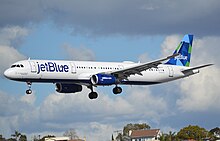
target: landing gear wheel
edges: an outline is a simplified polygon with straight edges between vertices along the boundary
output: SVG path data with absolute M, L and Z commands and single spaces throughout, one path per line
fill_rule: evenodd
M 90 99 L 96 99 L 98 96 L 97 92 L 90 92 L 92 93 L 88 93 L 90 94 L 88 95 Z
M 117 87 L 113 88 L 113 93 L 116 94 L 120 94 L 122 92 L 122 88 L 120 87 L 115 86 Z
M 26 82 L 28 86 L 28 90 L 26 90 L 26 93 L 27 95 L 32 94 L 31 85 L 33 84 L 30 82 Z
M 26 90 L 26 94 L 29 94 L 27 95 L 32 94 L 32 90 L 31 89 L 27 89 L 29 90 Z

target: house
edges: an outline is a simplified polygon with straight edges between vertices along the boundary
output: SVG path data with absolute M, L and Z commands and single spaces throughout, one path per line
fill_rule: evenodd
M 130 135 L 131 141 L 159 141 L 159 138 L 161 134 L 160 129 L 149 129 L 147 130 L 136 130 L 130 131 Z
M 44 139 L 46 140 L 44 141 L 69 141 L 69 137 L 48 137 Z
M 45 138 L 45 141 L 85 141 L 86 140 L 78 139 L 74 139 L 70 140 L 70 138 L 68 137 L 48 137 L 50 138 Z

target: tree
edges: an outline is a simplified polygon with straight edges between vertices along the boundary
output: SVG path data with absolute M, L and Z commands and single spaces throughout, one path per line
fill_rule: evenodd
M 177 133 L 170 131 L 169 130 L 169 134 L 167 136 L 168 141 L 173 141 L 175 138 L 175 134 Z
M 210 137 L 210 140 L 216 140 L 220 139 L 220 128 L 219 127 L 215 127 L 217 128 L 214 128 L 209 131 L 211 139 Z
M 21 134 L 22 133 L 20 133 L 16 130 L 15 129 L 15 133 L 11 135 L 11 136 L 15 138 L 16 141 L 17 141 L 17 140 Z
M 26 135 L 21 134 L 19 140 L 20 141 L 27 141 L 27 139 Z
M 211 129 L 209 132 L 214 135 L 219 136 L 220 136 L 220 128 L 218 127 Z
M 11 138 L 7 139 L 7 141 L 16 141 L 16 139 L 14 138 Z
M 123 129 L 123 134 L 124 136 L 128 136 L 129 135 L 129 131 L 132 130 L 137 130 L 146 129 L 150 129 L 150 126 L 145 123 L 139 124 L 135 124 L 129 123 L 131 124 L 127 124 Z
M 122 133 L 119 133 L 117 137 L 116 136 L 116 141 L 124 141 L 122 140 L 123 138 L 123 137 Z
M 65 132 L 63 135 L 64 136 L 66 136 L 70 138 L 70 140 L 76 139 L 80 139 L 79 138 L 75 130 L 75 129 L 72 128 L 66 131 Z
M 0 141 L 6 141 L 5 137 L 4 139 L 3 137 L 0 133 Z
M 185 127 L 180 130 L 177 134 L 178 138 L 181 139 L 185 140 L 188 139 L 193 139 L 198 141 L 202 140 L 202 139 L 207 137 L 208 135 L 208 131 L 205 130 L 205 129 L 198 126 L 194 126 L 190 125 L 187 127 Z
M 160 141 L 167 141 L 167 134 L 162 133 L 160 137 L 159 138 Z

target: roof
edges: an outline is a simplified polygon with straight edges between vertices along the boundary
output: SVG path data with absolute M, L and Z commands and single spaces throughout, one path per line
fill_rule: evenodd
M 146 137 L 153 137 L 157 136 L 157 135 L 160 130 L 158 129 L 151 129 L 147 130 L 133 130 L 131 134 L 131 138 Z

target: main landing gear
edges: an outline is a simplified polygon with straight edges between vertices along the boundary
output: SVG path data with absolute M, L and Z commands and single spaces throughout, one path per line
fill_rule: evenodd
M 122 88 L 117 86 L 114 88 L 113 89 L 113 93 L 116 94 L 116 95 L 121 93 L 122 92 Z
M 28 88 L 28 90 L 26 90 L 26 94 L 29 94 L 27 95 L 32 94 L 31 85 L 32 83 L 31 82 L 27 82 Z
M 88 95 L 89 98 L 92 99 L 96 99 L 98 96 L 97 92 L 94 92 L 93 90 L 93 86 L 89 86 L 88 88 L 92 90 L 91 91 Z M 122 88 L 117 86 L 113 88 L 113 93 L 116 95 L 121 93 L 122 92 Z
M 88 88 L 92 90 L 91 91 L 88 96 L 90 99 L 96 99 L 98 96 L 97 92 L 94 92 L 93 90 L 93 86 L 89 86 Z

